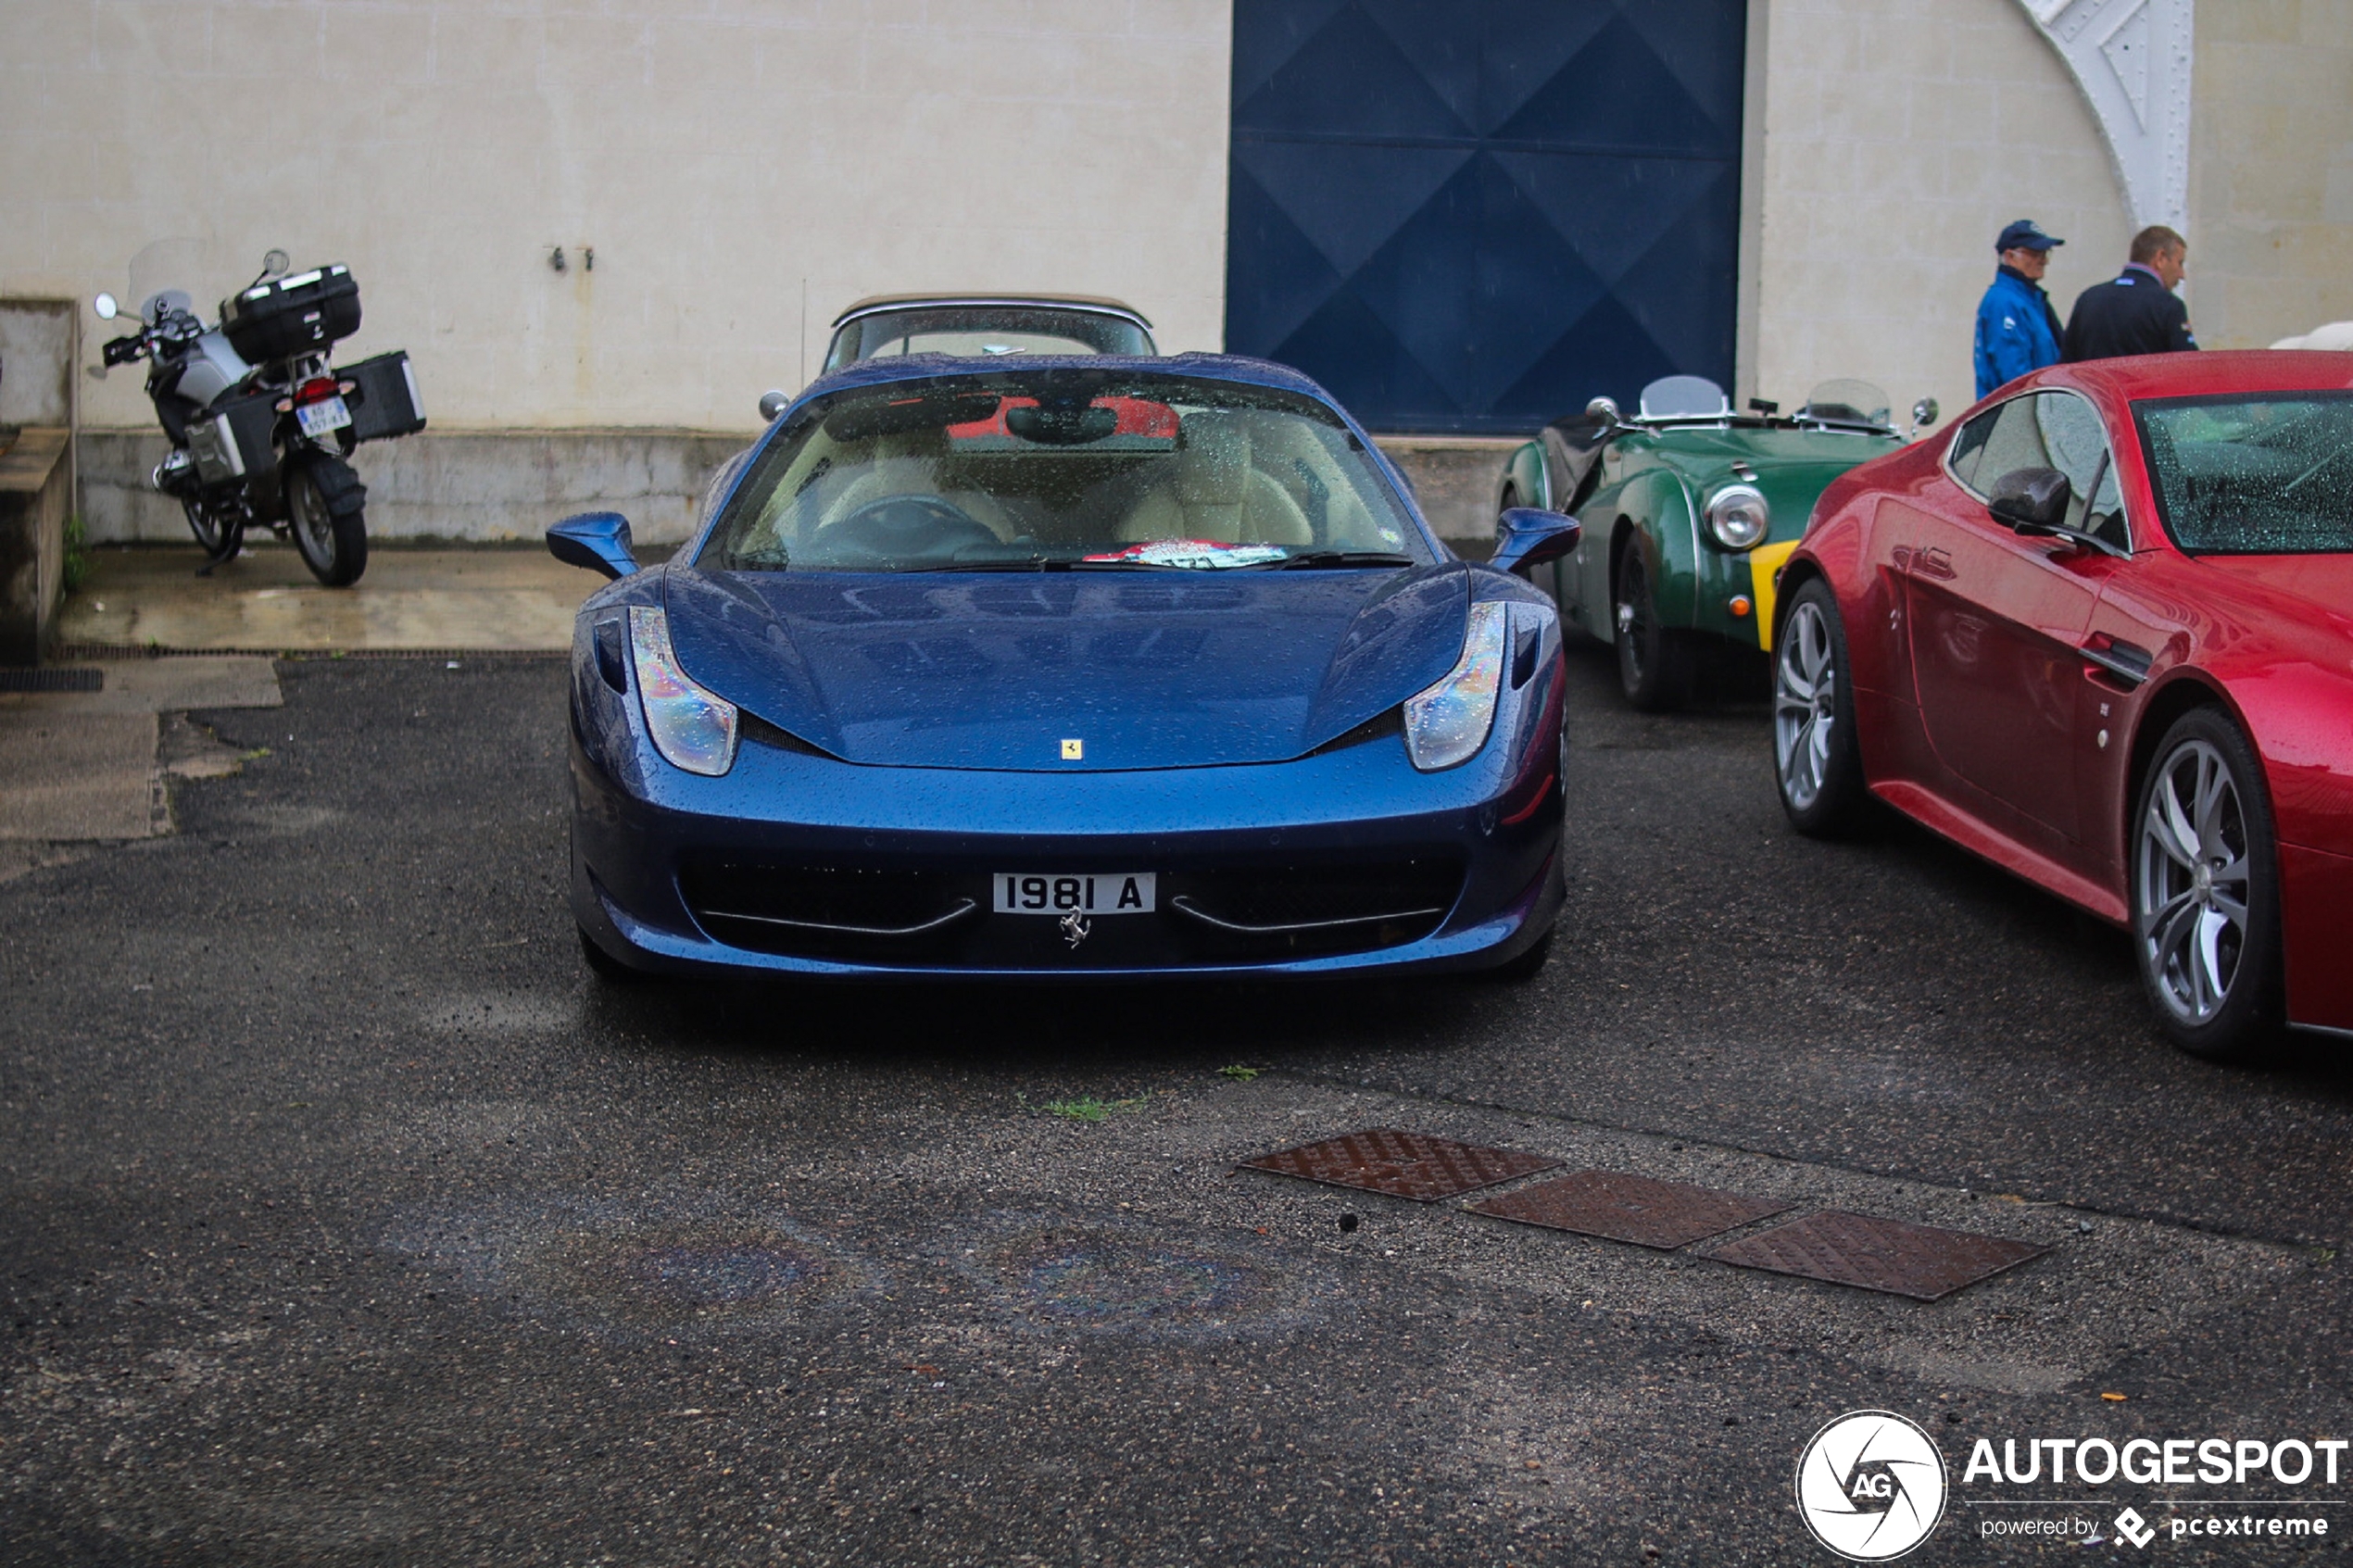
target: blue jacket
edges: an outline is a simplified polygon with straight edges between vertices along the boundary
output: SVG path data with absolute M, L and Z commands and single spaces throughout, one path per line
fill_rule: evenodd
M 2008 266 L 2001 266 L 1980 303 L 1975 328 L 1976 395 L 1981 398 L 2005 383 L 2035 369 L 2060 362 L 2063 329 L 2045 290 Z

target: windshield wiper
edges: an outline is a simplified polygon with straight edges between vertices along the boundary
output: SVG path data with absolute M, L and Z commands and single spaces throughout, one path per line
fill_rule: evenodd
M 1339 569 L 1393 567 L 1408 567 L 1417 564 L 1416 558 L 1394 552 L 1321 550 L 1289 556 L 1280 560 L 1269 562 L 1251 570 Z
M 1130 558 L 1094 559 L 1081 558 L 1056 563 L 1063 570 L 1077 571 L 1133 571 L 1201 572 L 1233 569 L 1195 567 L 1173 562 Z
M 1066 563 L 1051 558 L 1029 557 L 1013 558 L 988 558 L 913 564 L 894 568 L 878 569 L 908 573 L 935 572 L 1042 571 L 1062 569 Z

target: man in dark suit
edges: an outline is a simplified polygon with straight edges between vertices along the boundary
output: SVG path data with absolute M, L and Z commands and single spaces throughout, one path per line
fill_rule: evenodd
M 2171 228 L 2158 224 L 2142 230 L 2132 242 L 2129 263 L 2119 278 L 2089 287 L 2078 297 L 2066 330 L 2062 357 L 2070 362 L 2097 358 L 2197 349 L 2184 303 L 2171 292 L 2185 275 L 2186 242 Z

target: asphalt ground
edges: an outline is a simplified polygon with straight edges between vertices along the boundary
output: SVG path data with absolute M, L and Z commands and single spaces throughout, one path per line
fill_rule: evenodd
M 172 784 L 173 834 L 41 865 L 0 884 L 0 1234 L 7 1325 L 0 1396 L 0 1559 L 38 1563 L 1830 1563 L 1797 1518 L 1792 1475 L 1807 1436 L 1843 1411 L 1886 1408 L 1937 1434 L 1955 1501 L 1914 1562 L 2007 1562 L 2070 1549 L 1982 1533 L 2038 1488 L 1962 1482 L 1975 1437 L 2348 1437 L 2345 1191 L 2353 1079 L 2334 1046 L 2227 1071 L 2174 1055 L 2149 1026 L 2122 937 L 1900 825 L 1832 847 L 1791 835 L 1773 799 L 1760 702 L 1645 719 L 1618 706 L 1604 657 L 1573 659 L 1572 894 L 1554 961 L 1533 983 L 1044 990 L 598 985 L 580 963 L 564 902 L 563 667 L 551 659 L 282 662 L 285 708 L 195 715 L 244 771 Z M 1234 1169 L 1266 1150 L 1377 1124 L 2041 1244 L 2045 1256 L 1931 1304 L 1581 1237 Z M 2107 1544 L 2124 1503 L 2158 1524 L 2251 1499 L 2332 1519 L 2322 1542 L 2157 1540 L 2167 1561 L 2238 1563 L 2335 1552 L 2353 1529 L 2345 1484 L 2066 1487 Z

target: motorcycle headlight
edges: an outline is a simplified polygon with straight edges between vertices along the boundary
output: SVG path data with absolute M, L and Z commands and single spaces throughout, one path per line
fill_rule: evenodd
M 736 706 L 698 685 L 682 670 L 673 647 L 663 608 L 633 606 L 629 619 L 635 678 L 648 734 L 663 758 L 683 771 L 705 776 L 724 775 L 733 764 L 738 729 L 738 711 Z
M 1453 768 L 1478 752 L 1491 732 L 1504 668 L 1508 615 L 1504 604 L 1489 602 L 1473 605 L 1461 656 L 1450 672 L 1403 704 L 1405 741 L 1411 761 L 1419 771 L 1431 771 Z
M 1769 529 L 1770 508 L 1763 494 L 1752 485 L 1733 484 L 1717 492 L 1707 504 L 1705 513 L 1710 531 L 1720 544 L 1732 550 L 1746 550 L 1763 540 Z

